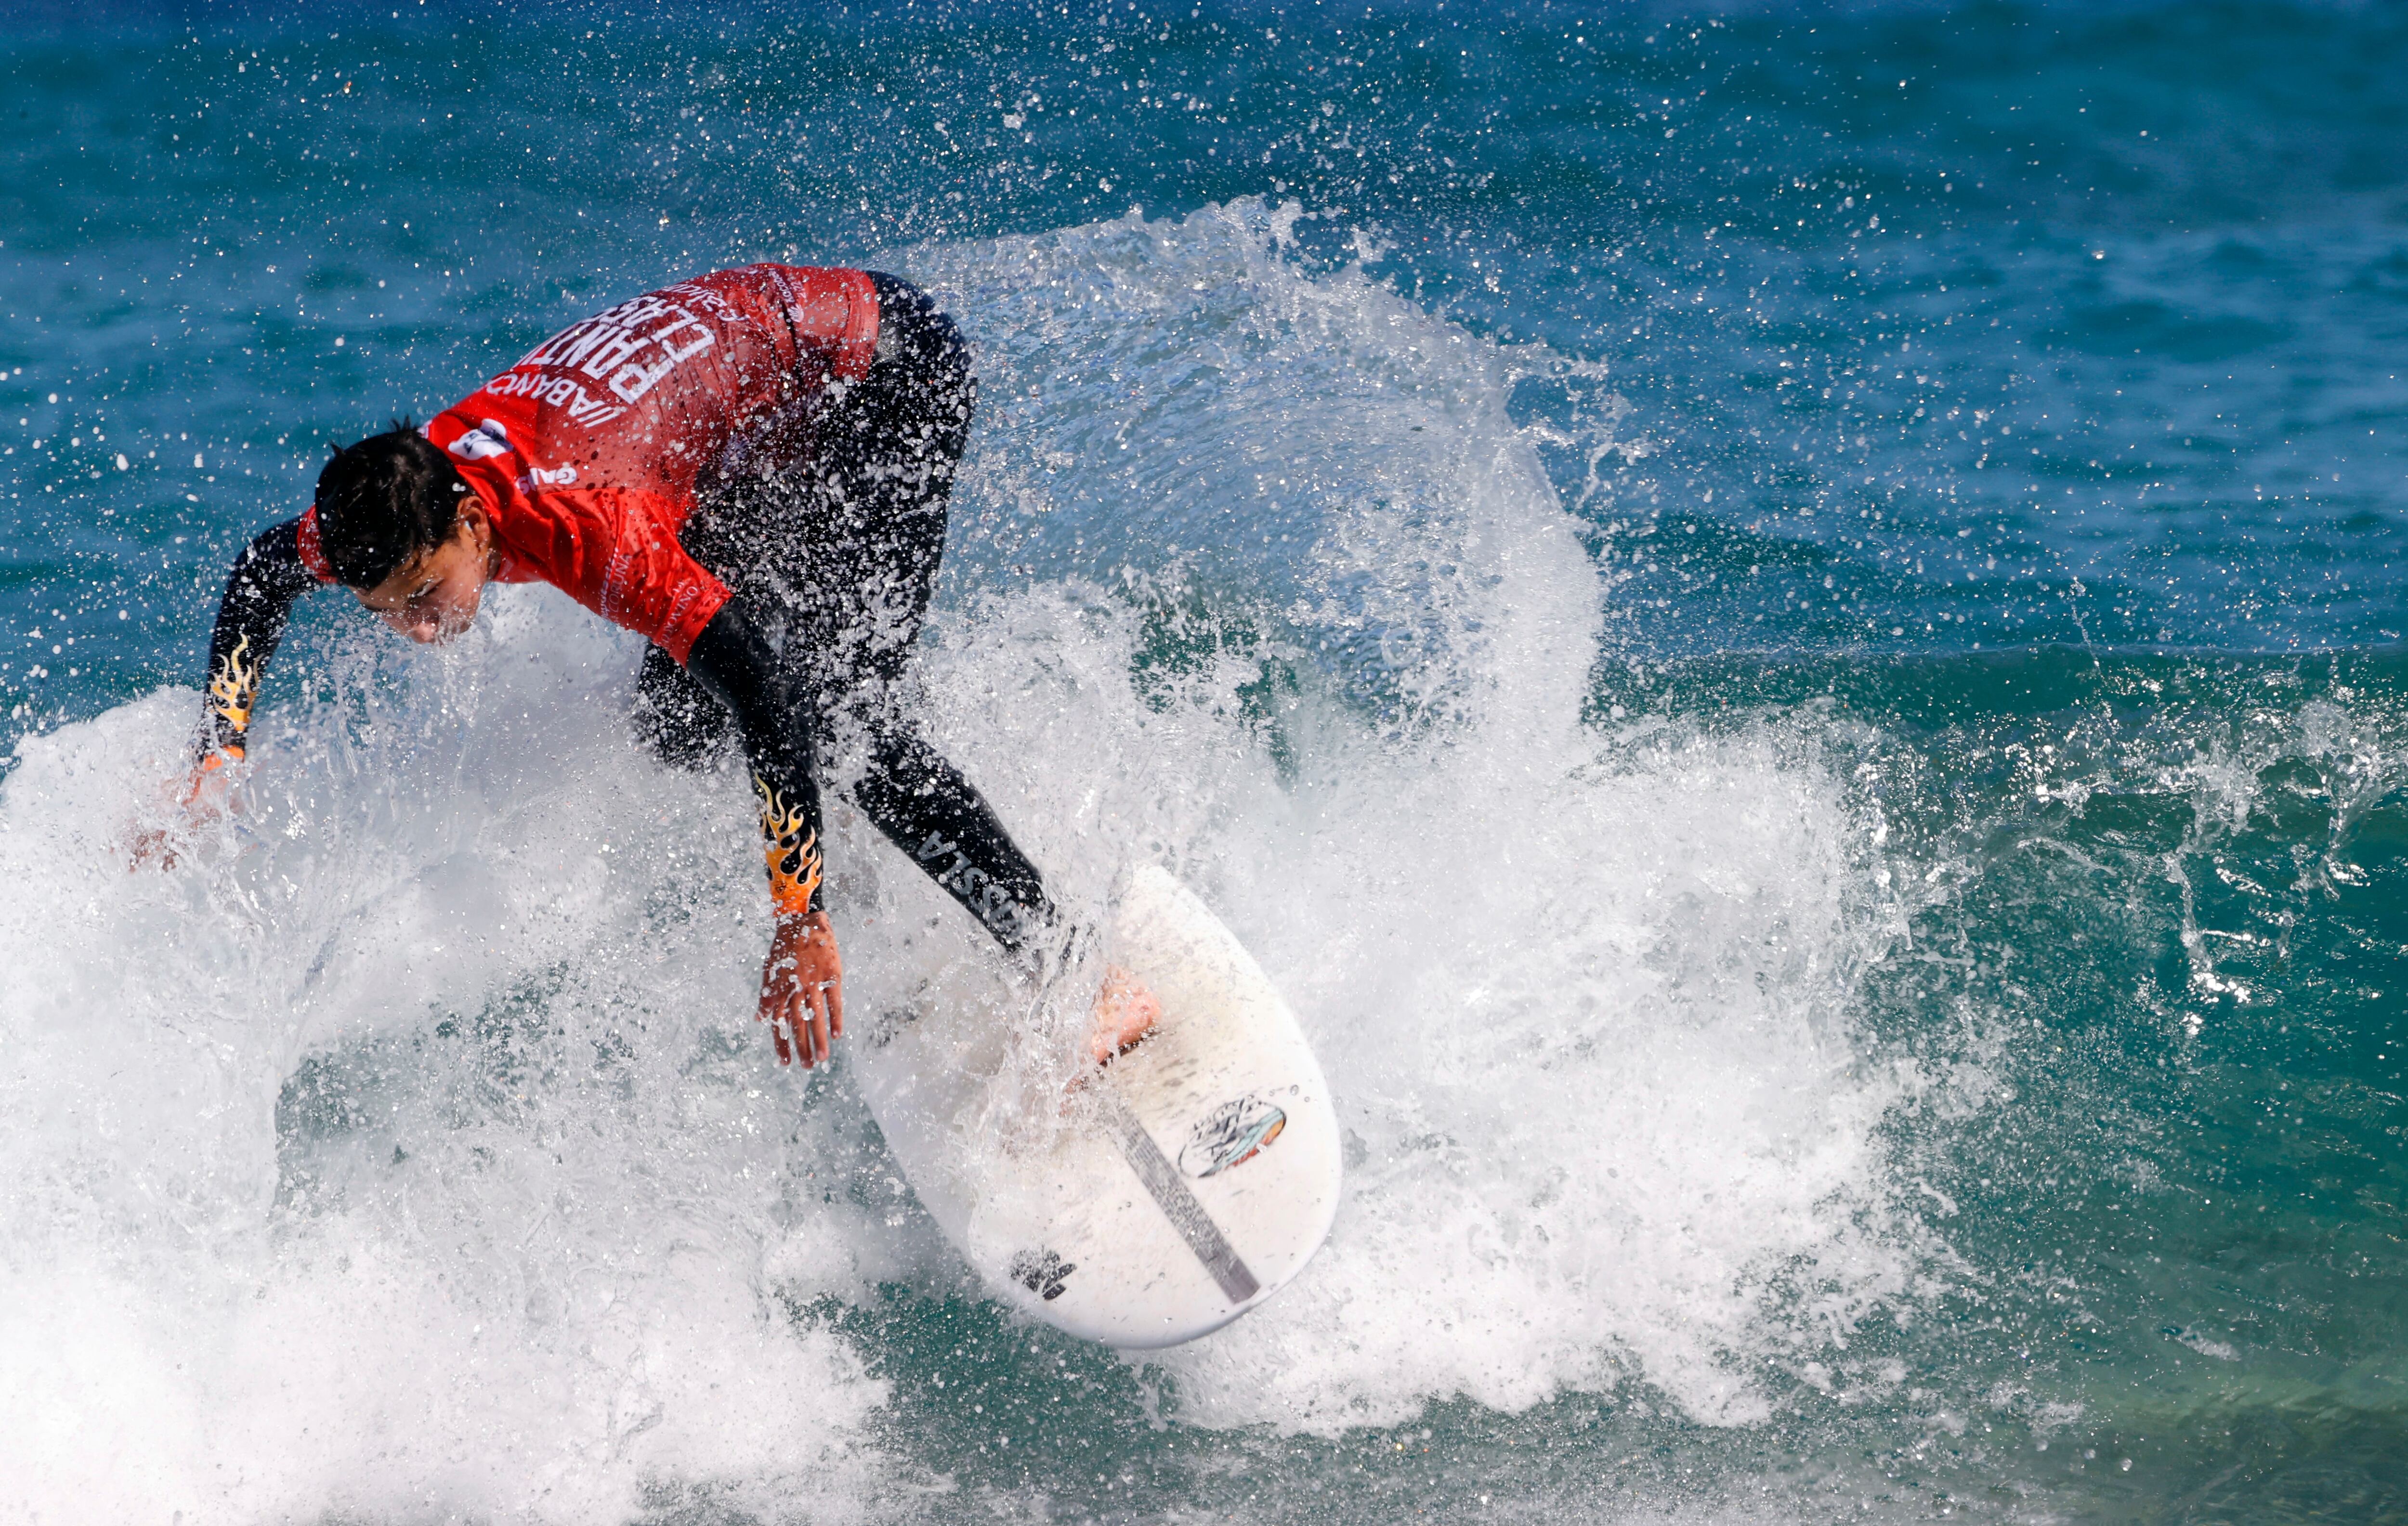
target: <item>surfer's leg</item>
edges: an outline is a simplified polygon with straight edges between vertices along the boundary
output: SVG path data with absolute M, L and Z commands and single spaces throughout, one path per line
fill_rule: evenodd
M 982 796 L 955 767 L 913 733 L 898 724 L 882 734 L 853 797 L 873 824 L 982 923 L 1002 947 L 1040 975 L 1059 965 L 1083 939 L 1063 936 L 1062 917 L 1035 865 L 1017 846 Z M 1100 1064 L 1134 1048 L 1156 1029 L 1163 1008 L 1152 991 L 1125 969 L 1106 968 L 1087 1034 L 1088 1054 Z
M 880 334 L 869 370 L 858 382 L 833 389 L 810 421 L 801 461 L 778 447 L 761 451 L 762 469 L 706 491 L 679 535 L 690 555 L 726 582 L 738 604 L 781 649 L 807 687 L 850 709 L 893 710 L 901 697 L 858 692 L 893 689 L 926 611 L 943 547 L 951 487 L 966 445 L 977 391 L 968 344 L 928 294 L 891 276 L 870 273 L 881 308 Z M 722 705 L 656 647 L 642 659 L 631 720 L 637 734 L 664 762 L 690 768 L 707 763 L 732 736 L 732 720 Z
M 1039 937 L 1057 919 L 1041 877 L 973 785 L 924 740 L 909 719 L 921 698 L 909 677 L 909 657 L 928 608 L 942 558 L 953 482 L 966 444 L 977 390 L 966 341 L 930 298 L 908 283 L 872 273 L 881 307 L 881 334 L 871 367 L 861 380 L 837 392 L 811 421 L 802 464 L 790 474 L 744 478 L 714 490 L 680 535 L 690 552 L 726 581 L 779 645 L 801 692 L 817 712 L 815 733 L 838 754 L 857 747 L 867 762 L 850 796 L 877 828 L 942 886 L 1008 949 L 1035 958 Z M 638 706 L 665 756 L 691 745 L 706 757 L 726 726 L 717 703 L 683 704 L 690 681 L 665 658 L 648 654 Z
M 909 718 L 922 697 L 908 680 L 907 663 L 933 593 L 944 546 L 951 488 L 968 436 L 976 390 L 967 343 L 931 298 L 905 282 L 873 272 L 881 307 L 881 336 L 871 370 L 820 422 L 815 442 L 841 534 L 815 529 L 807 580 L 822 592 L 802 622 L 825 658 L 830 686 L 867 743 L 866 766 L 851 795 L 873 824 L 957 900 L 1008 949 L 1033 956 L 1032 941 L 1055 922 L 1055 909 L 1038 870 L 1012 840 L 987 802 L 953 764 L 929 747 Z
M 867 769 L 852 792 L 855 803 L 882 833 L 977 919 L 1004 948 L 1017 954 L 1036 955 L 1038 940 L 1055 924 L 1058 916 L 1037 868 L 1010 837 L 986 801 L 957 769 L 911 731 L 895 724 L 878 737 Z
M 952 488 L 968 439 L 978 390 L 966 338 L 928 295 L 896 278 L 871 272 L 882 319 L 873 364 L 818 423 L 814 441 L 835 512 L 833 523 L 814 527 L 813 538 L 834 575 L 827 607 L 841 614 L 847 627 L 834 665 L 865 679 L 896 682 L 926 615 L 944 549 Z

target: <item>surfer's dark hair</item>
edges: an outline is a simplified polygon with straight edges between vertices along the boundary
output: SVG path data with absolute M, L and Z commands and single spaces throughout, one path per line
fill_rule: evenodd
M 388 431 L 345 446 L 337 444 L 318 480 L 315 500 L 321 548 L 337 578 L 346 586 L 364 589 L 379 586 L 411 559 L 446 542 L 455 531 L 460 501 L 468 487 L 444 452 L 405 418 L 394 421 Z

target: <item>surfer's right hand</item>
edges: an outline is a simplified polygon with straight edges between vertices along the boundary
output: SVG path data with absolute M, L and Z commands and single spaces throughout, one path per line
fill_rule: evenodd
M 778 918 L 764 972 L 756 1020 L 769 1023 L 780 1064 L 799 1061 L 808 1069 L 831 1056 L 833 1038 L 842 1033 L 841 961 L 829 918 L 824 910 Z
M 178 861 L 176 843 L 200 822 L 231 807 L 235 797 L 221 763 L 214 759 L 208 764 L 199 765 L 168 791 L 167 820 L 137 829 L 130 849 L 129 873 L 155 865 L 164 872 L 174 868 Z

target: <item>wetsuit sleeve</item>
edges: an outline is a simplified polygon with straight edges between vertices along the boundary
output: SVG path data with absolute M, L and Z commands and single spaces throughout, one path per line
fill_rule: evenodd
M 772 903 L 781 917 L 821 909 L 822 862 L 822 806 L 813 769 L 813 741 L 809 729 L 809 707 L 794 693 L 765 637 L 731 604 L 719 608 L 692 643 L 686 668 L 732 712 L 754 779 Z
M 282 635 L 294 600 L 321 581 L 304 563 L 299 543 L 303 521 L 296 519 L 274 526 L 258 535 L 237 557 L 228 578 L 212 634 L 204 718 L 194 743 L 194 763 L 204 771 L 245 756 L 247 733 L 265 667 Z

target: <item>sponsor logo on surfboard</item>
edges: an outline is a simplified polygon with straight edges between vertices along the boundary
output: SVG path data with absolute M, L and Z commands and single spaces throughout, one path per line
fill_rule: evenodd
M 1023 1252 L 1014 1258 L 1009 1269 L 1010 1277 L 1047 1302 L 1056 1299 L 1064 1292 L 1068 1276 L 1077 1269 L 1075 1263 L 1064 1262 L 1054 1251 L 1047 1250 L 1042 1252 Z
M 1208 1178 L 1250 1161 L 1277 1139 L 1287 1122 L 1283 1110 L 1251 1093 L 1218 1105 L 1194 1127 L 1179 1159 L 1180 1167 L 1192 1177 Z

